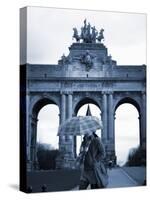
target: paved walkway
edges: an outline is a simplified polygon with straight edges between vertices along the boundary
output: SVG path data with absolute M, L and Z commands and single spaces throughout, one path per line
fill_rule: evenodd
M 121 168 L 115 168 L 113 169 L 108 171 L 109 179 L 109 183 L 107 187 L 108 188 L 112 188 L 127 187 L 132 187 L 140 185 L 132 178 Z M 72 189 L 74 190 L 78 190 L 79 186 L 78 186 L 74 188 Z M 90 189 L 90 187 L 87 188 Z
M 118 169 L 113 169 L 108 172 L 109 176 L 109 183 L 107 187 L 110 188 L 126 187 L 130 187 L 140 185 L 132 178 L 121 168 L 116 168 Z

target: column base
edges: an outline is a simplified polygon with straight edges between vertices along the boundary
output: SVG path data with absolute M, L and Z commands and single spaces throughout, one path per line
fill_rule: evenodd
M 114 144 L 110 143 L 110 140 L 108 144 L 108 141 L 105 145 L 106 157 L 106 164 L 108 167 L 112 167 L 116 166 L 117 162 L 117 158 L 115 152 L 115 148 Z
M 68 135 L 64 137 L 63 140 L 60 140 L 59 147 L 59 155 L 56 160 L 56 168 L 58 169 L 62 169 L 66 168 L 73 169 L 75 168 L 75 155 L 74 142 L 74 138 L 75 137 L 71 136 Z
M 75 169 L 75 157 L 74 159 L 73 154 L 69 153 L 59 153 L 61 154 L 57 157 L 56 162 L 56 169 Z

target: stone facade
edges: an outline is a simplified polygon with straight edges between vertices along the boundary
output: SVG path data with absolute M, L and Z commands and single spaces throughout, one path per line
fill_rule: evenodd
M 131 103 L 136 107 L 139 113 L 140 135 L 140 144 L 145 150 L 146 146 L 146 65 L 136 66 L 123 66 L 117 65 L 117 62 L 108 55 L 107 48 L 101 43 L 77 43 L 72 44 L 69 48 L 70 52 L 68 56 L 63 55 L 61 59 L 58 61 L 58 65 L 41 65 L 27 64 L 27 86 L 28 90 L 27 99 L 27 146 L 28 168 L 30 170 L 36 168 L 37 159 L 36 156 L 36 142 L 37 116 L 40 109 L 47 104 L 54 104 L 58 105 L 60 113 L 60 124 L 66 121 L 65 120 L 77 115 L 79 108 L 86 103 L 93 103 L 100 108 L 103 125 L 102 135 L 102 139 L 105 145 L 108 159 L 116 160 L 115 153 L 115 133 L 114 129 L 115 117 L 115 112 L 118 106 L 124 103 Z M 72 167 L 76 156 L 75 151 L 76 146 L 75 137 L 69 136 L 59 136 L 59 148 L 61 155 L 58 160 L 58 168 Z

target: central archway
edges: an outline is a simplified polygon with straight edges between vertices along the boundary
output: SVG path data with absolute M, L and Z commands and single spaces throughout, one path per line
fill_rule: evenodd
M 101 121 L 101 110 L 99 104 L 94 100 L 90 98 L 83 98 L 83 99 L 79 101 L 75 108 L 75 115 L 78 116 L 83 116 L 90 115 L 95 116 L 99 118 Z M 84 136 L 76 136 L 75 141 L 75 149 L 76 155 L 75 153 L 76 157 L 79 153 L 80 147 L 83 137 Z M 101 130 L 97 130 L 96 133 L 100 138 L 101 136 Z

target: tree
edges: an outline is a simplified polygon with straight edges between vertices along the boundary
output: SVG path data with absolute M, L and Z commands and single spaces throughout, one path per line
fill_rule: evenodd
M 39 168 L 42 170 L 47 170 L 54 169 L 52 170 L 56 169 L 56 159 L 59 153 L 59 150 L 55 149 L 53 149 L 53 147 L 51 145 L 38 143 L 37 148 L 37 156 L 39 164 Z
M 136 147 L 138 148 L 134 148 L 130 150 L 128 157 L 128 159 L 125 165 L 128 166 L 146 166 L 146 151 L 140 147 Z

